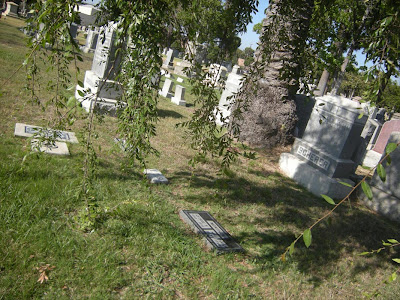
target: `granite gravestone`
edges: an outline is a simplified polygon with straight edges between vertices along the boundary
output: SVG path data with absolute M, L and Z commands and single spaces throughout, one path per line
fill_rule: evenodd
M 201 211 L 181 210 L 179 214 L 182 220 L 186 223 L 197 233 L 202 235 L 205 239 L 207 247 L 211 250 L 213 249 L 220 253 L 227 252 L 240 252 L 245 251 L 233 238 L 209 213 L 205 211 Z
M 370 182 L 371 190 L 374 198 L 370 201 L 360 189 L 359 197 L 365 202 L 367 206 L 381 214 L 386 216 L 391 219 L 400 222 L 400 148 L 398 145 L 397 149 L 390 154 L 391 159 L 391 163 L 389 166 L 386 161 L 382 163 L 386 172 L 386 179 L 384 183 L 380 178 L 376 171 Z M 392 132 L 387 143 L 400 143 L 400 132 Z M 380 157 L 383 158 L 384 154 Z
M 218 107 L 219 112 L 216 116 L 216 122 L 218 125 L 222 125 L 227 122 L 229 117 L 231 113 L 231 105 L 233 98 L 234 94 L 238 93 L 242 84 L 243 76 L 238 73 L 240 68 L 237 64 L 232 68 L 232 72 L 228 76 L 225 86 L 224 90 L 221 96 Z
M 69 32 L 70 32 L 72 38 L 75 39 L 76 39 L 77 35 L 78 27 L 78 25 L 74 23 L 71 23 L 69 28 Z
M 172 102 L 180 106 L 186 106 L 186 102 L 184 99 L 185 89 L 183 86 L 179 85 L 177 85 L 175 89 L 175 95 L 171 98 L 171 102 Z
M 117 111 L 124 105 L 116 100 L 121 96 L 122 90 L 120 84 L 115 79 L 120 70 L 121 57 L 116 54 L 116 24 L 111 23 L 103 28 L 104 34 L 104 40 L 100 37 L 102 33 L 101 31 L 94 55 L 92 66 L 91 70 L 86 71 L 83 88 L 78 85 L 77 84 L 75 96 L 82 104 L 86 111 L 93 109 L 102 113 L 107 113 L 111 115 L 116 115 Z M 97 97 L 96 107 L 92 107 L 96 97 Z M 80 92 L 84 94 L 83 97 Z
M 280 166 L 284 173 L 305 187 L 310 191 L 316 195 L 325 194 L 334 198 L 341 198 L 349 192 L 350 188 L 339 183 L 338 180 L 346 182 L 350 184 L 354 184 L 349 178 L 353 173 L 355 163 L 354 160 L 357 152 L 357 148 L 361 140 L 360 136 L 367 119 L 366 115 L 360 118 L 359 104 L 351 100 L 338 96 L 324 96 L 322 97 L 317 97 L 311 116 L 304 133 L 302 139 L 296 138 L 292 148 L 291 153 L 283 153 L 280 158 Z

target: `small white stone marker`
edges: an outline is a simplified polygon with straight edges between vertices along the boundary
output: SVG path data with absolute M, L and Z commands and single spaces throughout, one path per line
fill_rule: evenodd
M 182 106 L 186 106 L 186 102 L 184 99 L 185 89 L 183 86 L 179 85 L 177 85 L 175 89 L 175 93 L 174 97 L 171 98 L 171 102 L 172 102 L 178 105 Z
M 157 184 L 168 184 L 168 180 L 159 170 L 155 169 L 145 169 L 143 173 L 147 175 L 145 176 L 149 179 L 150 183 Z
M 166 73 L 164 76 L 167 78 L 171 78 L 171 74 L 170 73 Z
M 78 143 L 78 141 L 74 132 L 70 132 L 58 130 L 49 129 L 45 129 L 44 131 L 43 129 L 43 134 L 48 137 L 53 137 L 54 134 L 56 139 L 58 141 L 65 142 Z M 17 123 L 16 122 L 14 135 L 16 136 L 27 137 L 31 137 L 38 133 L 42 127 L 24 124 L 22 123 Z
M 68 155 L 70 154 L 66 143 L 57 141 L 52 142 L 48 142 L 44 141 L 40 144 L 38 143 L 40 143 L 38 139 L 33 139 L 31 142 L 31 147 L 33 151 L 37 152 L 43 152 L 48 154 L 59 155 Z
M 172 92 L 173 83 L 170 79 L 166 78 L 162 89 L 163 90 L 159 91 L 159 94 L 164 97 L 170 98 L 172 97 L 171 90 Z
M 184 79 L 180 77 L 178 77 L 177 80 L 177 82 L 182 83 L 184 82 Z

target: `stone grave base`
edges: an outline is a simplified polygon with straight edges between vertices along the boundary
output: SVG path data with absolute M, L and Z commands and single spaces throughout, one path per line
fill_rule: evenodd
M 176 97 L 172 97 L 171 100 L 171 102 L 180 106 L 186 106 L 186 101 L 184 100 L 182 100 Z
M 374 168 L 379 162 L 382 157 L 382 154 L 373 150 L 368 150 L 366 153 L 362 162 L 362 165 L 365 166 L 372 168 Z
M 359 190 L 358 195 L 359 199 L 361 199 L 365 204 L 367 206 L 380 214 L 385 216 L 394 221 L 400 222 L 400 199 L 380 189 L 370 185 L 373 196 L 373 200 L 369 200 L 362 190 Z
M 339 183 L 338 180 L 354 185 L 352 181 L 348 179 L 336 178 L 331 178 L 312 167 L 292 154 L 288 153 L 283 153 L 280 157 L 279 164 L 282 171 L 288 176 L 304 187 L 312 193 L 318 196 L 322 194 L 327 195 L 335 199 L 343 199 L 351 190 L 351 188 Z
M 87 95 L 83 97 L 79 95 L 78 90 L 85 92 L 85 89 L 77 85 L 76 88 L 75 98 L 81 103 L 83 108 L 89 113 L 92 108 L 98 113 L 103 114 L 107 114 L 111 116 L 116 116 L 118 111 L 124 108 L 125 104 L 118 101 L 114 99 L 104 98 L 98 97 L 95 107 L 91 107 L 95 100 L 96 95 L 94 94 Z
M 31 147 L 33 151 L 37 151 L 49 154 L 58 155 L 68 155 L 70 154 L 66 143 L 65 142 L 61 142 L 55 141 L 54 143 L 48 144 L 46 142 L 42 142 L 42 144 L 38 146 L 39 140 L 37 139 L 32 139 L 31 143 Z

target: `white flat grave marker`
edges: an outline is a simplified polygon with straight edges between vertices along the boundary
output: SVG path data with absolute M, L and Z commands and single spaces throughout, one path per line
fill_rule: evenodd
M 54 134 L 56 139 L 56 140 L 61 142 L 65 142 L 78 143 L 78 141 L 74 132 L 70 132 L 58 130 L 48 129 L 44 129 L 42 127 L 24 124 L 22 123 L 17 123 L 16 122 L 14 135 L 16 136 L 27 137 L 31 137 L 40 132 L 40 129 L 43 129 L 42 133 L 47 137 L 53 137 Z
M 184 82 L 184 79 L 180 77 L 178 77 L 177 80 L 177 82 L 182 83 Z
M 33 151 L 43 152 L 48 154 L 59 155 L 68 155 L 70 154 L 66 143 L 57 141 L 53 142 L 47 142 L 45 141 L 40 144 L 38 139 L 33 139 L 31 142 L 31 147 Z
M 209 249 L 215 249 L 218 253 L 229 252 L 243 252 L 244 250 L 223 227 L 211 216 L 211 214 L 205 211 L 201 211 L 181 210 L 179 214 L 182 220 L 190 226 L 196 233 L 200 234 L 205 237 L 206 244 Z
M 150 183 L 157 184 L 168 184 L 168 180 L 159 170 L 155 169 L 145 169 L 143 173 L 147 175 L 145 176 L 149 179 Z

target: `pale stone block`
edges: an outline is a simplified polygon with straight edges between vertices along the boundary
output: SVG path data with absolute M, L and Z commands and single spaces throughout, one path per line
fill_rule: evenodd
M 150 182 L 150 183 L 157 184 L 168 184 L 168 180 L 159 170 L 155 169 L 146 169 L 145 168 L 144 173 Z
M 45 141 L 41 142 L 37 139 L 33 139 L 31 142 L 31 147 L 33 151 L 44 152 L 42 153 L 57 155 L 68 155 L 70 154 L 66 143 L 57 141 L 51 142 Z
M 322 194 L 327 195 L 335 199 L 343 199 L 351 190 L 351 188 L 339 183 L 340 180 L 354 186 L 354 184 L 351 180 L 342 178 L 333 178 L 329 177 L 292 154 L 288 153 L 284 153 L 280 155 L 279 165 L 282 171 L 289 177 L 295 180 L 295 181 L 315 195 L 319 196 Z
M 184 82 L 184 79 L 180 77 L 178 77 L 177 80 L 177 82 L 182 83 Z

